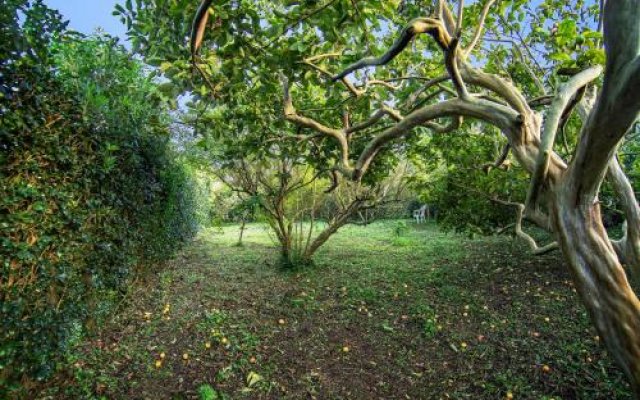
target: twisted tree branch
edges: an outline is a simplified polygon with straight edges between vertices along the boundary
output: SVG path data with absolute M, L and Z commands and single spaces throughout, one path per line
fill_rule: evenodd
M 516 210 L 516 221 L 514 226 L 515 234 L 527 244 L 534 255 L 541 255 L 546 254 L 554 250 L 559 249 L 559 245 L 557 241 L 554 241 L 544 246 L 540 247 L 535 240 L 535 239 L 525 232 L 522 228 L 522 221 L 526 214 L 526 208 L 524 204 L 501 200 L 493 197 L 492 201 L 508 206 L 514 207 Z
M 567 82 L 560 87 L 559 92 L 553 101 L 547 113 L 542 133 L 541 143 L 536 161 L 536 167 L 532 175 L 526 202 L 527 207 L 534 208 L 537 201 L 537 197 L 540 190 L 541 183 L 545 181 L 548 171 L 556 135 L 563 115 L 570 112 L 570 107 L 575 105 L 578 102 L 572 102 L 578 92 L 602 73 L 602 66 L 594 66 L 583 71 L 573 77 Z
M 491 169 L 496 168 L 500 168 L 504 164 L 507 159 L 511 149 L 511 147 L 508 143 L 506 144 L 505 144 L 498 158 L 492 163 L 484 164 L 482 168 L 487 174 L 489 173 Z
M 429 18 L 416 18 L 410 22 L 402 31 L 399 37 L 389 49 L 386 53 L 379 57 L 372 57 L 364 58 L 349 66 L 344 70 L 333 77 L 333 81 L 341 79 L 354 71 L 370 66 L 377 66 L 384 65 L 392 60 L 405 49 L 413 38 L 418 35 L 423 33 L 427 33 L 433 36 L 437 43 L 445 50 L 448 48 L 451 37 L 446 31 L 440 20 Z
M 341 150 L 341 160 L 344 167 L 348 169 L 349 167 L 349 147 L 347 139 L 343 131 L 326 126 L 315 120 L 298 114 L 292 102 L 288 79 L 281 72 L 280 76 L 283 87 L 283 108 L 285 119 L 304 127 L 309 128 L 327 136 L 335 138 L 339 142 Z

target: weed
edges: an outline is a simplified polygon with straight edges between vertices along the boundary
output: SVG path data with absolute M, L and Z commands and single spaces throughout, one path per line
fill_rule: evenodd
M 198 395 L 200 400 L 218 400 L 221 398 L 220 397 L 217 392 L 213 387 L 208 384 L 203 384 L 205 385 L 201 385 L 198 389 Z

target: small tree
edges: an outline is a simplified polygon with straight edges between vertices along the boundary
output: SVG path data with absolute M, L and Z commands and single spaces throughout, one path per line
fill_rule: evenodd
M 370 209 L 395 199 L 402 189 L 402 177 L 395 176 L 381 184 L 369 188 L 355 182 L 332 182 L 321 178 L 322 174 L 287 157 L 257 160 L 233 160 L 218 171 L 219 178 L 240 196 L 242 203 L 255 199 L 279 243 L 283 265 L 288 266 L 309 265 L 316 252 L 327 240 L 359 212 Z
M 230 210 L 231 217 L 234 221 L 240 223 L 239 234 L 237 246 L 242 247 L 243 245 L 243 238 L 247 222 L 250 222 L 254 218 L 259 205 L 259 198 L 253 196 L 249 197 L 243 198 Z

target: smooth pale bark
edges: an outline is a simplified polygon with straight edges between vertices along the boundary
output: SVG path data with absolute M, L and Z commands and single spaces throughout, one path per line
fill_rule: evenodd
M 613 358 L 626 374 L 637 399 L 640 393 L 640 302 L 630 286 L 621 264 L 603 226 L 598 203 L 577 207 L 570 202 L 574 197 L 575 188 L 567 186 L 559 189 L 553 202 L 553 216 L 554 226 L 564 255 L 569 265 L 578 292 L 596 328 Z
M 624 226 L 623 236 L 620 240 L 612 242 L 620 260 L 627 265 L 635 277 L 640 277 L 640 208 L 636 200 L 634 190 L 629 180 L 623 171 L 616 157 L 611 160 L 607 174 L 607 179 L 611 182 L 614 189 L 620 198 L 623 210 L 626 220 Z
M 553 190 L 553 218 L 558 238 L 573 275 L 577 289 L 595 325 L 610 353 L 627 375 L 636 397 L 640 398 L 640 302 L 630 286 L 616 251 L 603 226 L 597 195 L 607 170 L 618 192 L 626 202 L 626 214 L 633 229 L 639 222 L 637 212 L 637 202 L 614 158 L 619 143 L 637 119 L 640 108 L 640 79 L 638 55 L 640 51 L 640 2 L 636 0 L 607 1 L 604 16 L 604 36 L 607 59 L 603 88 L 583 128 L 574 160 Z M 638 263 L 637 255 L 632 252 L 628 256 L 634 258 L 629 262 Z

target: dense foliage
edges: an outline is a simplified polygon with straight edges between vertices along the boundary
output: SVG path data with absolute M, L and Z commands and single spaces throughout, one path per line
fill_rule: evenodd
M 411 185 L 423 202 L 430 204 L 438 209 L 438 222 L 442 227 L 472 234 L 484 234 L 493 233 L 513 222 L 514 214 L 512 209 L 493 202 L 493 198 L 503 198 L 512 201 L 523 201 L 523 191 L 526 187 L 527 180 L 524 171 L 516 164 L 509 164 L 495 169 L 489 160 L 497 159 L 502 150 L 504 143 L 498 132 L 479 132 L 480 125 L 468 124 L 455 135 L 440 135 L 422 139 L 410 151 L 415 170 L 411 180 Z
M 192 168 L 180 162 L 171 149 L 167 114 L 154 83 L 116 41 L 108 37 L 85 38 L 66 33 L 60 15 L 37 1 L 14 0 L 4 4 L 0 13 L 3 37 L 0 42 L 0 256 L 1 263 L 0 292 L 2 331 L 0 341 L 0 393 L 11 390 L 20 379 L 25 389 L 31 380 L 50 377 L 66 348 L 85 332 L 93 330 L 128 289 L 128 285 L 146 269 L 165 258 L 194 233 L 204 212 L 197 209 L 202 202 L 198 200 Z
M 432 85 L 429 80 L 446 73 L 437 45 L 432 40 L 419 38 L 412 42 L 412 50 L 399 55 L 385 70 L 355 71 L 352 91 L 339 82 L 329 84 L 330 76 L 362 57 L 380 55 L 391 45 L 407 22 L 414 18 L 433 15 L 435 1 L 413 0 L 377 2 L 344 0 L 290 2 L 286 1 L 221 1 L 210 7 L 201 49 L 196 60 L 202 75 L 194 70 L 184 33 L 190 31 L 197 4 L 190 1 L 141 0 L 137 2 L 122 2 L 114 12 L 127 26 L 133 49 L 168 79 L 164 89 L 172 96 L 191 92 L 191 106 L 203 147 L 216 147 L 214 141 L 227 141 L 241 154 L 267 152 L 270 141 L 286 138 L 306 163 L 325 169 L 340 163 L 340 150 L 334 140 L 301 141 L 316 132 L 283 123 L 282 99 L 282 84 L 277 75 L 282 70 L 291 81 L 294 104 L 301 114 L 333 127 L 341 127 L 341 113 L 347 113 L 352 124 L 366 120 L 384 104 L 392 104 L 404 114 L 438 100 L 446 93 L 444 85 Z M 454 135 L 433 136 L 428 129 L 415 128 L 416 134 L 391 143 L 377 155 L 371 168 L 363 178 L 371 183 L 379 181 L 407 154 L 415 163 L 414 189 L 418 191 L 422 201 L 437 205 L 445 227 L 473 233 L 490 233 L 514 222 L 514 209 L 491 202 L 492 197 L 522 202 L 528 183 L 527 174 L 513 162 L 510 174 L 496 168 L 490 171 L 483 167 L 497 158 L 505 142 L 498 132 L 478 122 L 465 125 Z M 516 86 L 533 97 L 547 95 L 567 78 L 558 72 L 605 62 L 598 28 L 598 3 L 591 0 L 573 2 L 550 0 L 535 2 L 510 0 L 498 2 L 486 19 L 486 33 L 481 50 L 473 55 L 475 61 L 489 72 L 510 78 Z M 391 123 L 384 118 L 378 124 L 349 138 L 350 156 L 356 158 L 370 139 Z M 463 26 L 468 27 L 476 24 L 484 2 L 467 3 Z M 574 146 L 579 125 L 570 123 L 561 139 Z M 463 31 L 465 42 L 470 42 L 473 29 Z

